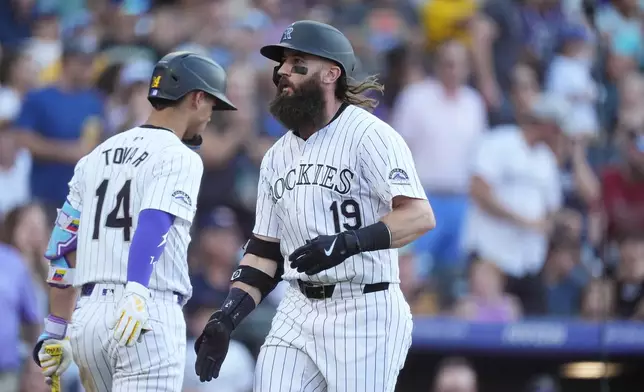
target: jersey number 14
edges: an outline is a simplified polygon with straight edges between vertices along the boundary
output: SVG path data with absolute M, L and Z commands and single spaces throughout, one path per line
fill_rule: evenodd
M 132 219 L 130 213 L 130 196 L 131 180 L 127 180 L 116 196 L 116 204 L 114 208 L 108 215 L 105 223 L 105 227 L 114 228 L 119 228 L 123 230 L 123 241 L 128 242 L 131 240 L 131 235 Z M 94 220 L 93 239 L 98 240 L 101 223 L 102 211 L 109 182 L 106 178 L 96 190 L 96 195 L 98 199 Z M 121 207 L 123 211 L 123 217 L 118 217 Z

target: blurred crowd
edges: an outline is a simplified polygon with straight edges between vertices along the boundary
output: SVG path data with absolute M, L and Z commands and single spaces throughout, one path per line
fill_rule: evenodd
M 239 260 L 241 246 L 252 230 L 259 163 L 266 149 L 286 131 L 267 111 L 267 103 L 275 92 L 271 79 L 273 65 L 258 54 L 261 45 L 277 42 L 286 26 L 298 19 L 313 19 L 333 24 L 350 37 L 361 65 L 354 78 L 377 74 L 386 87 L 375 114 L 392 125 L 407 141 L 437 219 L 437 228 L 400 251 L 401 285 L 415 315 L 447 315 L 475 322 L 509 322 L 528 317 L 579 317 L 592 321 L 644 318 L 644 79 L 643 2 L 636 0 L 8 0 L 0 0 L 0 266 L 0 304 L 5 305 L 0 340 L 0 391 L 47 391 L 29 354 L 48 309 L 44 252 L 56 210 L 64 201 L 75 162 L 108 137 L 143 123 L 152 109 L 146 99 L 153 65 L 167 51 L 188 50 L 208 55 L 228 69 L 228 96 L 240 110 L 215 114 L 200 149 L 205 169 L 189 258 L 195 294 L 185 308 L 189 345 L 227 294 L 230 274 Z M 251 390 L 254 361 L 281 296 L 279 287 L 236 332 L 219 380 L 201 385 L 193 373 L 194 354 L 188 349 L 184 392 L 247 392 Z M 434 391 L 476 392 L 475 373 L 463 359 L 449 359 L 438 371 Z M 82 390 L 72 368 L 63 383 L 69 392 Z

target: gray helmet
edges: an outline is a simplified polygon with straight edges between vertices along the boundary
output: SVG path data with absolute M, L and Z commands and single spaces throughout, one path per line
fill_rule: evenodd
M 279 44 L 265 46 L 260 49 L 260 53 L 265 57 L 279 63 L 284 62 L 284 53 L 285 49 L 289 49 L 316 56 L 330 60 L 338 64 L 345 76 L 351 76 L 356 68 L 356 58 L 351 43 L 345 35 L 334 27 L 327 24 L 309 20 L 302 20 L 291 24 L 283 33 Z
M 155 66 L 151 80 L 148 98 L 151 102 L 157 99 L 176 101 L 192 91 L 202 91 L 212 96 L 217 100 L 213 110 L 238 110 L 226 96 L 226 73 L 222 67 L 214 61 L 201 55 L 185 51 L 168 53 Z

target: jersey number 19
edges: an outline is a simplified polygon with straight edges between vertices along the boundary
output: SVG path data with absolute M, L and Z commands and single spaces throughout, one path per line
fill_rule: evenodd
M 131 235 L 132 219 L 130 215 L 130 196 L 131 180 L 127 180 L 116 196 L 116 206 L 108 215 L 105 223 L 105 227 L 114 228 L 119 228 L 123 230 L 123 241 L 128 242 L 131 240 Z M 93 239 L 98 241 L 101 222 L 102 212 L 106 194 L 108 188 L 109 180 L 105 179 L 96 190 L 96 196 L 98 199 L 94 220 Z M 118 217 L 119 211 L 123 208 L 123 217 Z
M 336 200 L 331 204 L 330 209 L 333 215 L 334 227 L 336 233 L 343 232 L 342 227 L 346 230 L 354 230 L 359 229 L 362 225 L 361 215 L 359 205 L 354 199 L 347 199 L 339 204 Z M 347 223 L 340 224 L 340 213 L 347 221 Z M 348 223 L 350 219 L 353 223 Z

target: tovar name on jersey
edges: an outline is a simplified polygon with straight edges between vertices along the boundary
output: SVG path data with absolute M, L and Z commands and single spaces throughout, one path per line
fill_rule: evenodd
M 145 161 L 149 154 L 148 152 L 143 150 L 139 153 L 140 148 L 136 147 L 121 147 L 113 149 L 111 148 L 102 151 L 106 167 L 112 164 L 126 164 L 130 163 L 137 168 L 141 163 Z
M 190 231 L 196 212 L 195 202 L 198 196 L 203 170 L 203 161 L 199 155 L 184 145 L 179 137 L 166 129 L 142 126 L 113 135 L 98 146 L 76 164 L 69 188 L 68 200 L 72 207 L 81 211 L 77 242 L 77 263 L 73 283 L 78 286 L 88 283 L 106 283 L 123 284 L 127 283 L 128 256 L 141 211 L 148 209 L 159 210 L 175 217 L 170 229 L 163 238 L 165 247 L 161 255 L 150 263 L 155 265 L 148 286 L 151 290 L 167 291 L 179 293 L 188 299 L 192 292 L 188 271 L 187 254 L 191 240 Z
M 330 165 L 306 163 L 298 165 L 300 167 L 294 168 L 287 172 L 285 176 L 277 179 L 269 188 L 269 195 L 275 204 L 280 199 L 281 199 L 286 191 L 292 191 L 296 186 L 309 185 L 317 185 L 336 192 L 343 195 L 349 193 L 351 189 L 351 181 L 355 175 L 351 170 L 347 169 L 340 170 Z

